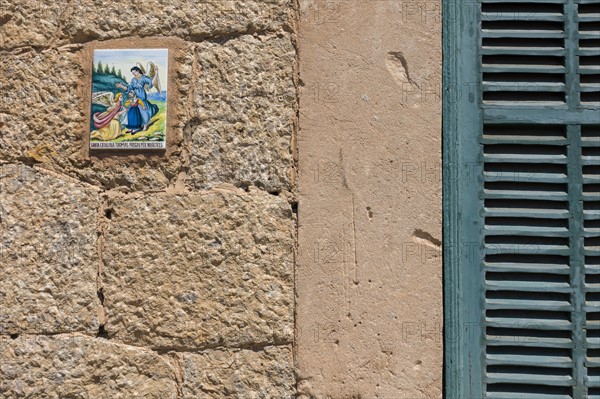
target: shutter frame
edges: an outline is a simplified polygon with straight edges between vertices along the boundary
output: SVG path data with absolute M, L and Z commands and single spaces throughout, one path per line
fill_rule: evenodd
M 443 73 L 442 120 L 443 188 L 444 283 L 444 362 L 445 398 L 453 399 L 481 398 L 483 394 L 482 360 L 483 356 L 480 327 L 483 315 L 480 302 L 480 290 L 465 290 L 480 280 L 481 275 L 477 273 L 467 273 L 464 266 L 466 260 L 472 270 L 479 270 L 479 260 L 467 261 L 481 251 L 477 243 L 481 225 L 474 229 L 469 227 L 478 220 L 468 220 L 469 215 L 460 211 L 466 199 L 477 200 L 479 195 L 473 185 L 467 185 L 465 180 L 475 178 L 475 170 L 468 170 L 480 164 L 477 158 L 464 160 L 465 146 L 473 145 L 461 135 L 459 127 L 482 123 L 482 113 L 478 106 L 481 101 L 480 90 L 473 91 L 473 87 L 480 87 L 480 80 L 474 81 L 473 77 L 480 76 L 478 64 L 465 68 L 461 62 L 461 57 L 477 57 L 478 37 L 474 29 L 469 30 L 468 24 L 478 23 L 478 15 L 473 8 L 474 3 L 465 3 L 470 6 L 465 13 L 462 7 L 463 3 L 445 0 L 442 5 Z M 470 241 L 462 241 L 468 235 L 474 236 Z M 478 150 L 466 153 L 478 154 Z
M 554 250 L 568 256 L 569 278 L 572 311 L 568 310 L 575 329 L 567 346 L 571 351 L 572 398 L 587 398 L 589 387 L 600 387 L 600 377 L 594 382 L 586 372 L 597 360 L 598 340 L 590 342 L 589 327 L 592 319 L 586 297 L 590 290 L 586 279 L 597 271 L 588 271 L 586 241 L 590 234 L 597 240 L 597 234 L 584 227 L 584 211 L 586 201 L 600 201 L 586 196 L 582 189 L 586 183 L 582 168 L 592 162 L 581 157 L 584 146 L 597 147 L 599 144 L 582 144 L 582 133 L 585 128 L 600 128 L 599 104 L 589 104 L 580 94 L 587 90 L 598 91 L 595 87 L 583 87 L 579 80 L 580 58 L 594 51 L 581 49 L 579 25 L 581 20 L 589 21 L 590 17 L 581 18 L 578 13 L 580 4 L 598 3 L 597 0 L 558 0 L 545 3 L 564 4 L 564 51 L 565 69 L 554 67 L 553 71 L 562 71 L 565 79 L 564 101 L 553 104 L 524 104 L 518 108 L 509 104 L 486 104 L 482 97 L 487 86 L 482 81 L 482 72 L 501 72 L 502 68 L 484 68 L 480 62 L 465 63 L 463 59 L 480 60 L 480 19 L 479 8 L 466 13 L 461 9 L 462 2 L 444 1 L 442 6 L 443 16 L 443 170 L 445 355 L 445 397 L 449 399 L 477 399 L 487 397 L 509 397 L 511 393 L 486 393 L 485 351 L 490 342 L 485 339 L 486 317 L 483 257 L 483 240 L 487 237 L 484 232 L 483 193 L 478 187 L 483 188 L 483 145 L 487 144 L 482 136 L 485 125 L 491 123 L 557 125 L 563 126 L 566 134 L 566 143 L 554 140 L 566 148 L 566 162 L 562 162 L 568 170 L 567 194 L 569 252 Z M 477 89 L 476 93 L 461 91 L 464 87 L 460 82 L 472 82 Z M 526 3 L 522 0 L 484 0 L 483 3 Z M 482 244 L 473 255 L 466 247 Z M 595 365 L 594 373 L 598 374 L 599 365 Z M 600 330 L 595 320 L 594 331 Z M 591 356 L 590 348 L 597 351 Z M 465 256 L 466 249 L 472 256 Z M 547 237 L 558 237 L 549 233 Z M 539 3 L 531 0 L 527 3 Z

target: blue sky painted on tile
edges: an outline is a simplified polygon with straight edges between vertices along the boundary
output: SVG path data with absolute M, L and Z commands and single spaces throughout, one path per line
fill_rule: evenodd
M 138 61 L 146 68 L 150 60 L 159 66 L 159 77 L 163 92 L 167 90 L 168 53 L 166 49 L 98 49 L 94 51 L 94 67 L 100 61 L 104 65 L 115 66 L 116 71 L 120 69 L 129 82 L 133 76 L 130 71 L 131 67 L 135 66 Z

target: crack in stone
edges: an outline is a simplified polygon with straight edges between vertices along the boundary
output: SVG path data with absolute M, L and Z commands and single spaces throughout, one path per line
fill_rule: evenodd
M 183 386 L 185 377 L 184 368 L 184 361 L 182 353 L 176 353 L 170 352 L 165 355 L 173 368 L 174 374 L 174 380 L 176 384 L 177 390 L 177 398 L 183 398 L 184 396 Z
M 263 36 L 285 32 L 287 32 L 283 27 L 280 29 L 248 29 L 240 31 L 225 33 L 227 32 L 210 33 L 190 35 L 181 39 L 195 43 L 207 42 L 222 45 L 226 45 L 229 41 L 238 39 L 244 36 L 250 35 L 255 36 Z
M 267 348 L 276 347 L 287 347 L 293 344 L 293 341 L 280 341 L 278 342 L 272 342 L 238 345 L 230 346 L 226 346 L 215 344 L 206 344 L 195 347 L 176 346 L 168 347 L 153 346 L 143 347 L 139 347 L 151 350 L 161 355 L 175 352 L 176 353 L 198 353 L 210 350 L 218 350 L 222 351 L 233 350 L 244 350 L 261 351 Z M 136 345 L 126 344 L 132 346 Z
M 103 251 L 104 253 L 105 234 L 112 218 L 113 210 L 110 206 L 109 201 L 109 194 L 103 193 L 98 211 L 97 233 L 98 239 L 97 243 L 98 259 L 98 264 L 97 279 L 96 283 L 97 287 L 97 294 L 99 302 L 98 317 L 99 321 L 99 325 L 97 337 L 107 339 L 109 339 L 109 336 L 105 329 L 105 327 L 107 320 L 107 313 L 105 305 L 104 288 L 102 278 L 105 263 Z

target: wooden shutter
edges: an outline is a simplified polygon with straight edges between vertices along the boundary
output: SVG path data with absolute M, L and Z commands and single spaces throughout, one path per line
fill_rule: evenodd
M 446 365 L 446 394 L 447 398 L 534 399 L 600 398 L 600 0 L 482 0 L 478 2 L 447 2 L 444 6 L 444 198 Z

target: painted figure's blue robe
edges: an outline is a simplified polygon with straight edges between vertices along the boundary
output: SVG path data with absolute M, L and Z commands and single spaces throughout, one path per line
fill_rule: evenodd
M 143 75 L 138 78 L 132 78 L 127 88 L 127 92 L 131 91 L 135 92 L 136 96 L 143 101 L 146 109 L 139 109 L 142 119 L 142 124 L 147 125 L 152 117 L 158 112 L 158 106 L 149 102 L 147 99 L 147 94 L 144 88 L 145 85 L 148 85 L 149 89 L 153 87 L 152 83 L 152 79 L 145 75 Z
M 127 123 L 126 127 L 132 130 L 139 130 L 143 124 L 142 111 L 145 111 L 136 103 L 131 105 L 127 113 Z

